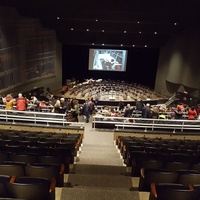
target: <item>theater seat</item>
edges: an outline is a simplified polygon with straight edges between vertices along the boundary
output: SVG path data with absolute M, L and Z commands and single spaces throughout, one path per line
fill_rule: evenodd
M 13 198 L 19 198 L 27 200 L 50 200 L 49 195 L 49 188 L 44 184 L 37 183 L 35 184 L 29 183 L 31 184 L 21 183 L 8 183 L 6 187 L 8 192 L 9 196 Z
M 14 180 L 15 183 L 30 184 L 39 184 L 46 185 L 48 187 L 49 191 L 49 199 L 53 200 L 54 198 L 55 200 L 55 189 L 56 183 L 55 179 L 50 180 L 45 178 L 29 177 L 19 177 Z
M 156 169 L 146 169 L 142 168 L 139 182 L 139 191 L 150 191 L 150 187 L 151 183 L 156 183 L 154 184 L 163 183 L 176 183 L 178 176 L 178 174 L 174 172 L 166 171 L 168 170 Z
M 180 184 L 165 183 L 161 183 L 157 184 L 153 183 L 151 184 L 151 188 L 149 200 L 194 200 L 195 196 L 195 191 L 188 188 L 187 187 Z
M 42 164 L 38 163 L 31 166 L 25 166 L 25 175 L 31 177 L 35 177 L 46 178 L 50 180 L 55 179 L 56 179 L 56 186 L 59 187 L 63 187 L 64 183 L 64 167 L 61 167 L 61 165 L 51 164 Z

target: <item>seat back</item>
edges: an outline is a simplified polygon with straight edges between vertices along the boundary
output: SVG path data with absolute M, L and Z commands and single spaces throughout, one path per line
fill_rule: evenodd
M 6 164 L 0 164 L 0 171 L 1 175 L 16 176 L 24 176 L 25 174 L 23 165 Z
M 158 196 L 157 200 L 180 200 L 178 199 L 183 200 L 194 200 L 195 196 L 195 192 L 191 190 L 177 189 L 172 189 L 166 188 L 168 189 L 157 189 L 157 196 Z
M 139 185 L 139 191 L 150 191 L 150 187 L 151 183 L 156 183 L 154 184 L 163 183 L 175 183 L 177 181 L 178 175 L 178 174 L 174 172 L 164 171 L 166 170 L 152 169 L 148 169 L 144 171 L 144 177 L 141 176 L 140 178 Z
M 30 166 L 26 166 L 25 168 L 25 172 L 26 176 L 35 177 L 39 177 L 46 178 L 51 180 L 53 178 L 57 178 L 59 174 L 59 167 L 55 165 L 34 165 Z
M 31 184 L 13 183 L 8 183 L 6 187 L 8 192 L 9 196 L 13 198 L 19 198 L 29 200 L 48 200 L 49 198 L 49 190 L 47 186 L 43 184 Z

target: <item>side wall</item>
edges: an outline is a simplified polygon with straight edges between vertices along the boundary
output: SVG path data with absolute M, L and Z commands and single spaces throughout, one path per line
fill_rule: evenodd
M 194 27 L 190 27 L 182 33 L 177 37 L 175 37 L 168 42 L 160 51 L 160 55 L 159 59 L 157 72 L 156 76 L 155 89 L 156 90 L 169 95 L 170 96 L 177 91 L 182 92 L 186 91 L 190 94 L 194 96 L 199 97 L 200 85 L 200 58 L 199 54 L 200 50 L 200 29 Z
M 51 90 L 55 90 L 62 87 L 62 45 L 57 41 L 55 32 L 51 30 L 43 28 L 40 23 L 38 19 L 29 18 L 25 18 L 19 15 L 15 8 L 4 7 L 0 6 L 0 94 L 5 95 L 8 93 L 13 93 L 15 96 L 18 92 L 22 92 L 28 91 L 32 89 L 41 87 L 48 88 Z

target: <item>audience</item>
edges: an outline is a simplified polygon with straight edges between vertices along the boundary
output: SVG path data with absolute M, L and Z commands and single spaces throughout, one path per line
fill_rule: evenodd
M 197 113 L 193 106 L 188 110 L 188 119 L 191 120 L 197 119 Z
M 137 117 L 159 119 L 163 118 L 170 119 L 187 119 L 191 120 L 198 119 L 200 112 L 200 108 L 199 104 L 196 108 L 192 107 L 189 107 L 181 102 L 173 107 L 168 107 L 168 108 L 157 105 L 150 106 L 149 102 L 145 105 L 143 102 L 144 99 L 151 99 L 157 95 L 148 88 L 138 84 L 133 83 L 129 84 L 124 82 L 108 81 L 96 81 L 91 79 L 85 83 L 74 84 L 73 87 L 69 87 L 69 91 L 75 96 L 67 99 L 63 97 L 56 99 L 52 94 L 49 99 L 45 101 L 41 101 L 34 95 L 30 95 L 30 101 L 26 98 L 19 92 L 18 97 L 15 101 L 9 93 L 5 98 L 1 98 L 6 110 L 12 110 L 14 109 L 22 111 L 28 110 L 35 111 L 40 111 L 47 108 L 54 113 L 71 114 L 76 120 L 78 123 L 78 116 L 82 116 L 88 124 L 91 114 L 96 114 L 97 110 L 97 101 L 93 100 L 93 94 L 95 97 L 101 98 L 101 93 L 108 93 L 108 95 L 110 91 L 115 91 L 120 94 L 126 95 L 126 98 L 132 97 L 131 98 L 135 97 L 135 106 L 131 107 L 130 103 L 124 106 L 125 101 L 119 100 L 119 104 L 116 106 L 106 106 L 100 111 L 105 110 L 101 114 L 105 116 L 137 118 Z M 80 94 L 80 89 L 82 89 L 82 93 L 84 96 L 88 92 L 91 94 L 86 98 L 86 102 L 80 106 L 75 94 Z
M 27 109 L 28 103 L 26 98 L 24 97 L 23 96 L 21 92 L 20 94 L 19 92 L 18 97 L 16 101 L 16 110 L 21 111 L 25 111 Z
M 4 100 L 3 98 L 3 101 L 5 105 L 5 110 L 13 110 L 14 108 L 15 103 L 12 96 L 10 95 L 12 94 L 8 94 Z
M 133 106 L 132 109 L 130 104 L 127 104 L 124 114 L 124 117 L 131 117 L 133 110 Z
M 148 102 L 144 108 L 143 106 L 142 113 L 142 118 L 151 118 L 152 116 L 152 110 L 150 109 L 150 105 Z

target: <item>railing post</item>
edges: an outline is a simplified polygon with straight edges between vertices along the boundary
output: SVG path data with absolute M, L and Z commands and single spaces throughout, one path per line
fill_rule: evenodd
M 184 121 L 182 121 L 182 127 L 181 132 L 183 132 L 184 126 Z

